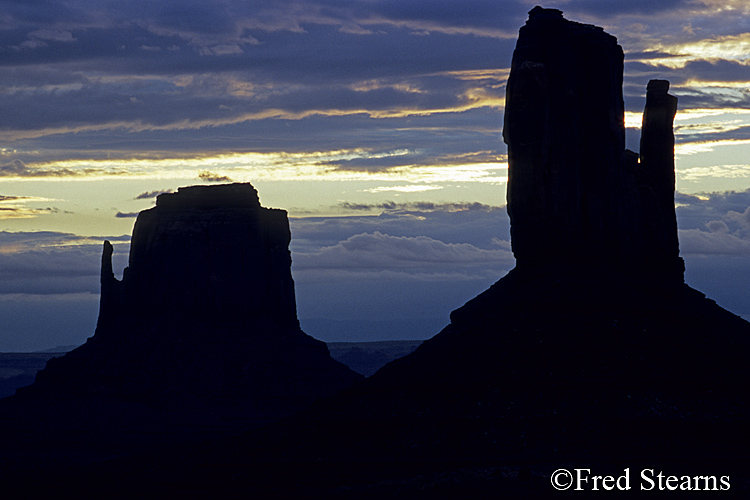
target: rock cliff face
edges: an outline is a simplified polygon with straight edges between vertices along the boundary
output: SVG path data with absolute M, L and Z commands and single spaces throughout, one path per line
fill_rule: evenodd
M 285 211 L 261 207 L 255 189 L 249 184 L 183 187 L 177 193 L 159 195 L 156 206 L 141 213 L 135 224 L 128 267 L 120 281 L 115 278 L 111 261 L 113 246 L 105 241 L 102 260 L 100 313 L 96 333 L 82 346 L 60 358 L 52 359 L 30 387 L 20 389 L 17 395 L 3 402 L 7 415 L 33 414 L 44 440 L 79 433 L 88 441 L 101 441 L 103 449 L 115 456 L 124 450 L 166 441 L 190 441 L 246 430 L 291 414 L 363 378 L 332 358 L 325 344 L 302 333 L 297 319 L 289 249 L 290 231 Z
M 256 190 L 250 184 L 233 184 L 220 186 L 197 186 L 180 189 L 177 193 L 159 195 L 155 208 L 140 213 L 134 228 L 128 267 L 121 282 L 114 277 L 111 262 L 112 246 L 106 241 L 102 264 L 102 292 L 99 330 L 103 332 L 111 326 L 124 321 L 138 321 L 139 317 L 147 318 L 173 316 L 180 318 L 229 318 L 249 324 L 262 319 L 288 327 L 298 327 L 289 245 L 291 236 L 285 211 L 261 207 Z
M 641 158 L 625 149 L 624 107 L 622 94 L 623 52 L 616 39 L 598 27 L 566 21 L 559 10 L 537 8 L 531 10 L 527 24 L 521 28 L 507 87 L 504 135 L 509 157 L 508 210 L 511 221 L 512 246 L 519 268 L 559 272 L 566 269 L 575 273 L 603 273 L 640 280 L 681 283 L 684 266 L 679 256 L 674 208 L 674 143 L 672 124 L 676 110 L 676 98 L 667 94 L 668 82 L 655 80 L 650 83 L 644 116 Z

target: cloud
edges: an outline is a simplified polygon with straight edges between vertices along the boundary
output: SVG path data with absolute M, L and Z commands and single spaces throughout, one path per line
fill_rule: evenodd
M 453 33 L 458 32 L 489 36 L 507 36 L 508 31 L 514 31 L 525 20 L 527 8 L 523 2 L 510 1 L 500 2 L 487 2 L 480 0 L 470 0 L 458 3 L 447 0 L 404 2 L 397 0 L 387 0 L 369 4 L 360 1 L 360 6 L 367 6 L 371 11 L 364 10 L 359 13 L 360 17 L 373 16 L 378 21 L 370 21 L 370 25 L 379 22 L 407 26 L 416 32 L 424 32 L 428 33 L 436 31 Z
M 390 168 L 418 163 L 424 161 L 424 151 L 412 151 L 404 149 L 405 150 L 387 151 L 353 158 L 333 160 L 325 162 L 324 164 L 334 166 L 338 169 L 352 171 L 375 171 L 386 170 Z
M 710 193 L 699 196 L 677 193 L 676 198 L 680 245 L 680 252 L 684 255 L 750 255 L 750 190 L 739 192 Z
M 693 83 L 702 82 L 746 82 L 750 80 L 750 63 L 724 59 L 701 59 L 687 62 L 679 71 L 685 78 L 693 81 Z
M 460 272 L 463 265 L 471 267 L 469 256 L 495 256 L 499 260 L 487 268 L 508 270 L 512 265 L 512 255 L 509 251 L 509 223 L 504 207 L 492 207 L 480 204 L 413 202 L 398 203 L 392 202 L 365 204 L 343 202 L 338 206 L 356 212 L 379 210 L 381 215 L 322 218 L 291 219 L 294 267 L 301 271 L 318 265 L 348 269 L 355 268 L 400 271 L 411 266 L 415 273 L 438 270 L 434 264 L 440 259 L 425 258 L 410 266 L 409 256 L 429 255 L 429 251 L 419 246 L 436 242 L 437 248 L 447 251 L 451 247 L 439 245 L 466 244 L 483 252 L 472 253 L 468 247 L 455 247 L 466 251 L 467 260 L 457 259 L 445 268 Z M 695 195 L 676 193 L 677 212 L 681 253 L 685 255 L 750 255 L 750 190 Z M 427 240 L 409 240 L 419 233 Z M 377 253 L 382 251 L 382 258 L 376 258 Z M 408 248 L 415 252 L 409 255 Z
M 729 228 L 724 221 L 709 221 L 706 225 L 707 229 L 712 233 L 722 233 L 724 234 L 729 233 Z
M 26 29 L 0 33 L 0 47 L 17 45 L 31 33 L 44 43 L 56 40 L 76 47 L 37 47 L 33 54 L 6 53 L 0 61 L 4 77 L 0 107 L 5 127 L 0 135 L 7 140 L 46 139 L 53 142 L 60 136 L 88 145 L 106 133 L 133 135 L 167 131 L 184 140 L 157 141 L 176 150 L 190 142 L 185 131 L 200 130 L 204 147 L 210 138 L 230 151 L 249 137 L 267 138 L 268 123 L 258 124 L 257 133 L 238 124 L 323 116 L 336 120 L 343 115 L 380 117 L 455 112 L 495 105 L 502 100 L 501 81 L 489 75 L 483 80 L 467 80 L 449 72 L 498 69 L 488 54 L 509 51 L 514 41 L 482 36 L 497 20 L 505 22 L 509 12 L 479 1 L 460 8 L 450 2 L 423 2 L 419 7 L 355 2 L 345 7 L 335 2 L 273 3 L 175 2 L 135 2 L 120 6 L 91 4 L 73 1 L 65 23 L 52 23 L 31 15 L 26 20 L 21 10 L 8 14 Z M 339 28 L 365 20 L 373 33 L 388 28 L 377 40 L 350 40 Z M 309 131 L 321 129 L 311 119 L 308 127 L 294 127 L 299 133 L 289 136 L 284 148 L 310 149 Z M 410 32 L 427 24 L 440 35 L 413 37 Z M 119 146 L 132 144 L 134 151 L 155 141 L 117 141 Z M 345 129 L 347 124 L 327 126 L 327 130 Z M 81 25 L 75 25 L 73 13 L 80 15 Z M 515 12 L 526 8 L 513 2 Z M 237 134 L 231 145 L 223 140 Z M 254 147 L 265 147 L 261 138 Z M 460 27 L 464 32 L 447 33 Z M 273 134 L 275 142 L 283 135 Z
M 695 229 L 679 230 L 680 246 L 681 254 L 721 255 L 750 255 L 750 241 L 725 232 L 717 231 L 703 231 Z
M 27 175 L 28 171 L 26 167 L 22 161 L 17 159 L 10 162 L 4 163 L 0 163 L 0 176 L 22 176 Z
M 19 158 L 27 167 L 3 172 L 16 177 L 75 175 L 71 171 L 34 168 L 39 162 L 65 155 L 86 160 L 136 154 L 143 157 L 162 157 L 170 152 L 284 151 L 337 150 L 351 146 L 384 150 L 396 142 L 396 149 L 423 150 L 424 154 L 401 159 L 410 163 L 360 158 L 331 165 L 342 169 L 369 171 L 413 164 L 425 165 L 466 153 L 496 149 L 501 154 L 505 147 L 498 141 L 504 81 L 514 37 L 528 10 L 522 2 L 504 2 L 503 8 L 478 1 L 458 7 L 454 2 L 381 3 L 297 2 L 129 2 L 118 6 L 78 1 L 67 3 L 68 13 L 58 22 L 13 8 L 8 15 L 18 30 L 0 31 L 0 49 L 18 45 L 32 33 L 49 45 L 20 54 L 9 50 L 0 60 L 3 76 L 0 104 L 4 125 L 0 139 L 17 143 L 38 156 Z M 349 35 L 340 29 L 356 25 L 373 35 Z M 508 60 L 501 64 L 487 54 L 504 54 Z M 412 32 L 427 30 L 431 36 L 414 37 Z M 56 37 L 65 49 L 51 45 Z
M 505 209 L 478 204 L 438 204 L 426 203 L 389 204 L 380 215 L 307 218 L 291 218 L 293 269 L 295 273 L 321 272 L 326 269 L 333 273 L 391 273 L 446 277 L 451 274 L 453 279 L 492 275 L 496 279 L 513 266 L 514 261 L 510 249 L 509 222 Z
M 510 226 L 505 207 L 469 210 L 458 209 L 452 204 L 432 204 L 424 210 L 419 210 L 414 207 L 407 209 L 403 206 L 385 210 L 379 215 L 357 215 L 326 217 L 290 218 L 292 234 L 292 253 L 318 253 L 322 248 L 334 246 L 351 237 L 360 234 L 371 234 L 377 232 L 395 237 L 409 237 L 420 235 L 447 243 L 467 243 L 475 247 L 488 250 L 497 249 L 496 240 L 510 241 Z
M 9 25 L 22 25 L 32 22 L 38 25 L 48 25 L 52 26 L 58 23 L 75 22 L 79 22 L 88 18 L 85 11 L 75 6 L 71 3 L 63 2 L 56 0 L 40 0 L 32 3 L 26 2 L 8 2 L 3 5 L 5 19 L 4 20 Z
M 0 195 L 0 219 L 7 219 L 30 218 L 35 217 L 41 214 L 58 212 L 59 210 L 55 208 L 31 208 L 25 205 L 32 202 L 50 201 L 44 198 L 21 196 L 8 196 Z
M 48 1 L 39 3 L 56 16 L 42 15 L 35 4 L 23 10 L 15 3 L 4 12 L 5 29 L 0 30 L 0 66 L 3 76 L 0 104 L 4 125 L 0 138 L 21 151 L 0 166 L 0 175 L 16 177 L 82 175 L 79 169 L 54 168 L 44 161 L 68 157 L 88 160 L 133 157 L 152 159 L 183 155 L 197 157 L 236 151 L 292 153 L 359 149 L 367 154 L 330 159 L 331 172 L 376 172 L 450 164 L 451 160 L 470 161 L 464 155 L 483 153 L 476 161 L 494 161 L 506 151 L 500 138 L 504 89 L 515 38 L 533 4 L 526 1 L 387 1 L 381 2 L 328 0 L 296 2 L 138 1 L 115 4 L 75 0 L 64 4 Z M 607 19 L 607 30 L 627 35 L 626 100 L 629 109 L 642 112 L 646 81 L 654 76 L 668 77 L 680 99 L 680 111 L 696 107 L 750 107 L 746 91 L 703 88 L 700 82 L 741 83 L 748 67 L 721 51 L 742 47 L 741 27 L 695 2 L 587 1 L 557 3 L 570 19 Z M 740 137 L 748 132 L 741 124 L 716 130 L 682 128 L 680 142 Z M 670 64 L 688 42 L 716 47 L 711 59 L 691 53 L 682 68 Z M 11 48 L 33 38 L 47 44 L 22 53 Z M 690 34 L 675 19 L 690 10 Z M 127 165 L 101 174 L 132 173 Z M 629 44 L 628 31 L 645 42 Z M 218 177 L 239 177 L 222 168 Z M 612 16 L 632 16 L 613 23 Z
M 0 219 L 7 219 L 30 218 L 35 217 L 41 214 L 46 213 L 51 211 L 51 209 L 32 209 L 21 207 L 0 207 Z
M 0 295 L 17 294 L 45 295 L 56 294 L 98 293 L 102 246 L 103 239 L 122 242 L 130 241 L 125 237 L 89 238 L 67 233 L 51 232 L 0 232 Z M 119 243 L 114 261 L 116 270 L 124 268 L 127 254 L 122 252 L 127 247 Z
M 131 212 L 125 213 L 118 211 L 115 216 L 117 218 L 134 218 L 138 217 L 139 213 L 140 212 Z
M 226 176 L 219 175 L 209 171 L 201 171 L 198 176 L 201 180 L 208 182 L 232 182 L 232 179 Z
M 197 76 L 153 78 L 153 83 L 137 79 L 131 84 L 124 81 L 110 84 L 87 82 L 61 92 L 44 89 L 6 94 L 0 107 L 7 125 L 2 137 L 13 139 L 41 137 L 55 134 L 123 130 L 131 131 L 186 130 L 227 126 L 269 119 L 299 120 L 315 115 L 332 117 L 364 114 L 374 118 L 391 117 L 396 118 L 424 114 L 459 112 L 478 108 L 502 106 L 502 92 L 491 83 L 450 77 L 414 76 L 415 81 L 408 82 L 390 77 L 393 82 L 371 82 L 375 78 L 381 78 L 391 70 L 383 67 L 384 74 L 367 76 L 369 82 L 363 82 L 351 76 L 340 82 L 315 82 L 312 75 L 300 73 L 291 76 L 292 82 L 278 82 L 252 86 L 251 91 L 242 88 L 247 85 L 236 81 L 237 76 L 214 73 L 210 76 Z M 258 76 L 246 73 L 243 80 L 252 82 Z M 298 80 L 307 81 L 302 86 Z M 338 65 L 335 61 L 326 64 Z
M 374 210 L 389 211 L 438 211 L 449 212 L 469 210 L 477 210 L 490 211 L 502 209 L 499 207 L 494 207 L 484 204 L 476 202 L 452 203 L 438 203 L 426 201 L 418 202 L 404 202 L 398 203 L 391 201 L 372 204 L 366 204 L 346 202 L 341 202 L 338 207 L 351 211 L 370 211 Z
M 714 165 L 698 167 L 689 167 L 684 169 L 680 169 L 677 173 L 679 179 L 683 181 L 699 182 L 708 178 L 717 179 L 721 178 L 726 179 L 746 179 L 750 178 L 750 165 L 737 165 L 726 164 L 722 165 Z M 698 143 L 696 148 L 678 148 L 678 151 L 683 150 L 683 155 L 692 152 L 712 152 L 716 144 L 703 144 Z
M 360 271 L 385 270 L 397 270 L 411 272 L 425 271 L 450 273 L 462 266 L 490 265 L 499 266 L 512 265 L 513 259 L 509 252 L 509 246 L 504 245 L 500 248 L 487 250 L 478 248 L 468 243 L 447 243 L 424 236 L 410 237 L 395 237 L 376 232 L 354 235 L 333 246 L 325 247 L 314 253 L 295 253 L 294 258 L 295 270 L 320 269 L 344 269 Z
M 57 42 L 63 42 L 67 43 L 76 41 L 71 32 L 69 31 L 50 29 L 39 29 L 28 33 L 28 37 L 33 40 L 41 40 Z
M 373 193 L 390 192 L 407 193 L 431 191 L 443 189 L 443 186 L 413 184 L 412 185 L 390 186 L 382 186 L 374 188 L 369 188 L 364 191 L 366 192 Z
M 729 213 L 744 213 L 750 205 L 750 189 L 743 191 L 732 191 L 712 193 L 705 193 L 698 195 L 692 195 L 677 192 L 675 196 L 676 206 L 676 211 L 679 227 L 683 229 L 703 229 L 709 221 L 723 220 L 727 223 L 733 222 L 727 218 Z M 734 225 L 733 230 L 740 229 Z
M 736 222 L 745 233 L 750 233 L 750 207 L 749 207 L 741 213 L 734 211 L 728 211 L 724 219 L 734 222 Z
M 25 165 L 23 161 L 16 159 L 5 163 L 0 163 L 0 177 L 62 177 L 82 175 L 87 172 L 81 171 L 77 172 L 66 168 L 30 168 Z
M 134 198 L 135 200 L 146 199 L 153 199 L 157 197 L 159 194 L 171 193 L 175 191 L 170 189 L 168 190 L 158 190 L 146 192 L 143 192 L 138 195 Z
M 0 203 L 11 202 L 30 199 L 30 197 L 20 196 L 8 196 L 0 195 Z
M 553 0 L 545 3 L 545 7 L 554 7 L 562 9 L 570 20 L 571 15 L 584 15 L 593 16 L 601 20 L 622 16 L 645 16 L 648 20 L 654 22 L 661 16 L 668 22 L 672 19 L 681 17 L 687 14 L 697 17 L 703 15 L 710 16 L 720 11 L 709 4 L 714 3 L 721 3 L 720 7 L 726 8 L 732 3 L 742 7 L 742 0 L 665 0 L 658 2 L 647 0 L 632 0 L 625 2 L 618 0 Z

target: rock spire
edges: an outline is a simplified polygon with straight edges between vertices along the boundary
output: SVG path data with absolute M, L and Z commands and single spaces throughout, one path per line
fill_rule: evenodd
M 683 268 L 678 249 L 674 205 L 674 141 L 672 123 L 676 110 L 676 98 L 667 94 L 668 82 L 655 80 L 649 84 L 641 145 L 641 158 L 625 150 L 624 104 L 622 92 L 623 74 L 623 52 L 616 39 L 598 27 L 565 20 L 559 10 L 536 7 L 521 30 L 514 54 L 506 94 L 505 123 L 503 133 L 509 156 L 508 211 L 511 219 L 512 246 L 519 268 L 553 270 L 569 269 L 577 273 L 614 273 L 624 277 L 681 283 Z

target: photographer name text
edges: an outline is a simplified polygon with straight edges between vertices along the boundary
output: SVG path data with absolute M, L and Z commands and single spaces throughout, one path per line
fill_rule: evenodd
M 550 478 L 552 486 L 557 490 L 588 491 L 610 491 L 614 490 L 625 491 L 633 489 L 644 491 L 726 491 L 730 489 L 730 476 L 700 475 L 668 475 L 659 470 L 651 469 L 642 469 L 636 478 L 635 473 L 631 479 L 631 468 L 625 468 L 622 475 L 617 476 L 609 475 L 596 475 L 592 473 L 591 469 L 583 468 L 559 469 L 552 473 Z

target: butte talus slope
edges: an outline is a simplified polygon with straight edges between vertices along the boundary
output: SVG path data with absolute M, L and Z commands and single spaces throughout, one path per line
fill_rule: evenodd
M 261 207 L 256 190 L 249 184 L 183 187 L 176 193 L 160 195 L 154 208 L 140 212 L 134 228 L 129 261 L 122 280 L 116 280 L 111 266 L 112 246 L 105 241 L 102 261 L 100 314 L 95 334 L 82 346 L 60 358 L 52 359 L 33 385 L 2 401 L 3 421 L 19 432 L 9 440 L 33 456 L 33 446 L 25 444 L 62 440 L 79 449 L 95 446 L 88 459 L 110 456 L 163 442 L 193 441 L 246 430 L 292 414 L 362 378 L 330 357 L 326 345 L 302 333 L 297 318 L 289 248 L 290 234 L 286 211 Z

